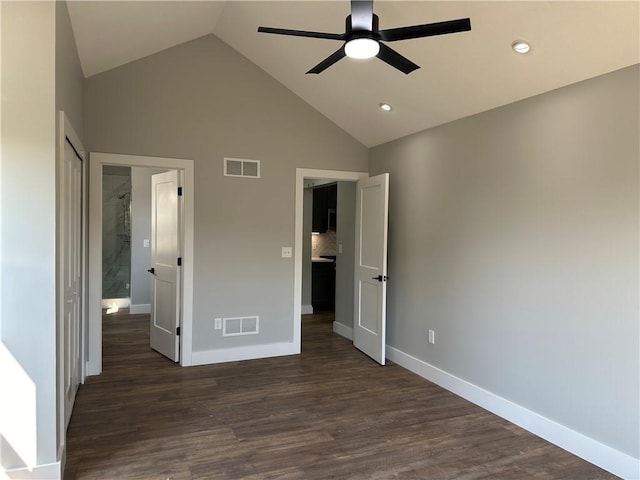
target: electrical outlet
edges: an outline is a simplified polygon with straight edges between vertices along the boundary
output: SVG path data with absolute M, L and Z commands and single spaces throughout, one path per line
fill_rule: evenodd
M 342 244 L 339 244 L 338 247 L 338 253 L 341 254 L 343 253 L 343 248 Z
M 214 329 L 217 330 L 221 330 L 222 328 L 222 318 L 215 318 L 214 321 Z
M 292 247 L 282 247 L 282 258 L 291 258 L 292 256 Z
M 435 334 L 434 330 L 428 330 L 428 342 L 431 344 L 435 344 Z

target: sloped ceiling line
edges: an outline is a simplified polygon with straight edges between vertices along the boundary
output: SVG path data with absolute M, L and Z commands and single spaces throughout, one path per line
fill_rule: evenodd
M 202 36 L 213 33 L 365 145 L 371 147 L 435 126 L 635 64 L 640 61 L 639 2 L 581 1 L 561 2 L 517 1 L 510 2 L 474 1 L 375 1 L 374 8 L 383 28 L 471 17 L 472 32 L 393 43 L 395 49 L 423 67 L 407 76 L 374 59 L 361 61 L 346 58 L 318 76 L 304 75 L 307 70 L 335 50 L 336 44 L 325 40 L 260 35 L 257 30 L 258 25 L 318 31 L 342 32 L 350 3 L 345 1 L 69 1 L 68 6 L 84 74 L 88 77 Z M 530 54 L 518 56 L 510 48 L 515 39 L 525 39 L 533 45 Z M 387 114 L 378 108 L 381 102 L 392 104 L 393 110 Z

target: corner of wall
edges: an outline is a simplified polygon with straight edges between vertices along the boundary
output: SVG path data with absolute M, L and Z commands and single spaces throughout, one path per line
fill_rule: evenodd
M 640 478 L 640 460 L 573 430 L 548 418 L 475 385 L 387 344 L 386 353 L 388 359 L 414 373 L 471 402 L 499 416 L 589 462 L 622 478 L 633 480 Z

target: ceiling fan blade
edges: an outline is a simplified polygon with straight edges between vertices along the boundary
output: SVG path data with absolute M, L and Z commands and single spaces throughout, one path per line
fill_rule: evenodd
M 455 20 L 419 25 L 383 30 L 379 31 L 380 39 L 384 41 L 395 41 L 454 33 L 471 30 L 471 25 L 470 18 L 464 18 Z
M 325 59 L 306 73 L 309 74 L 309 73 L 318 74 L 320 73 L 341 59 L 345 57 L 345 51 L 343 45 L 341 48 Z
M 403 56 L 394 50 L 387 46 L 382 43 L 379 43 L 380 47 L 380 50 L 377 56 L 378 58 L 399 70 L 406 74 L 408 74 L 412 72 L 420 67 Z
M 264 33 L 284 35 L 305 37 L 325 39 L 336 40 L 344 40 L 344 34 L 339 34 L 320 32 L 305 31 L 265 27 L 260 26 L 257 32 Z
M 373 23 L 373 0 L 351 0 L 351 25 L 353 30 L 362 30 L 371 31 Z

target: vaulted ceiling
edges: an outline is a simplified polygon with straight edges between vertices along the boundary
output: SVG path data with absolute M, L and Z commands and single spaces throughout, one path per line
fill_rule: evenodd
M 422 67 L 407 76 L 377 59 L 363 60 L 344 59 L 318 75 L 305 75 L 306 71 L 340 47 L 337 41 L 260 34 L 256 31 L 259 25 L 293 29 L 342 33 L 350 5 L 348 1 L 81 1 L 69 0 L 68 5 L 84 75 L 88 77 L 207 34 L 214 34 L 265 71 L 365 145 L 374 146 L 419 131 L 522 99 L 640 62 L 640 1 L 585 1 L 374 1 L 374 12 L 379 16 L 381 29 L 471 17 L 472 31 L 397 42 L 392 47 Z M 533 48 L 527 55 L 517 55 L 511 48 L 513 40 L 526 39 Z M 378 106 L 384 102 L 393 106 L 390 112 L 382 112 Z

